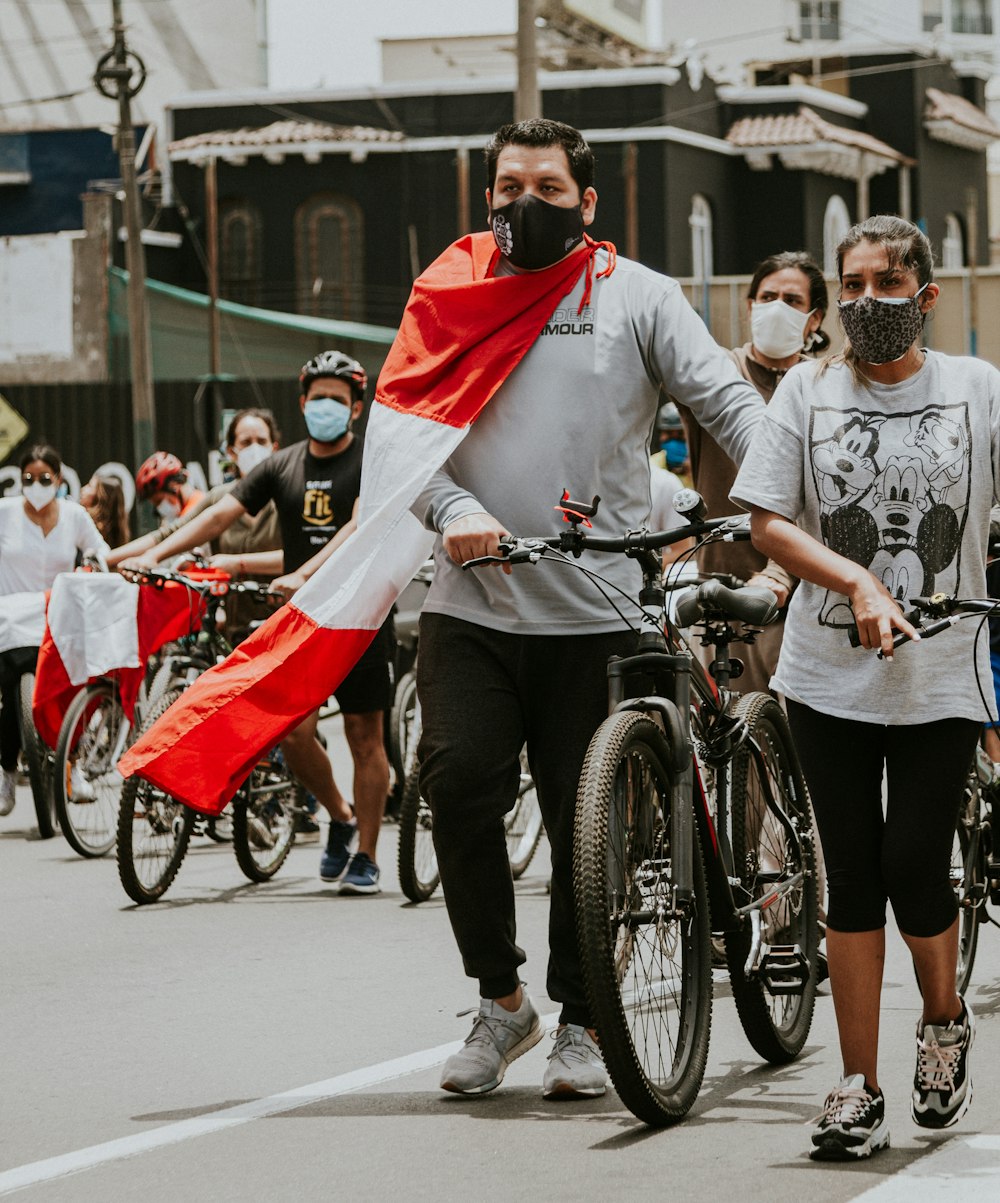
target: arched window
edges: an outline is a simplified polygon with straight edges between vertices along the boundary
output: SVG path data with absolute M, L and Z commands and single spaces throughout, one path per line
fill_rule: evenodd
M 258 208 L 242 200 L 226 200 L 219 207 L 219 295 L 225 299 L 249 305 L 256 305 L 260 303 L 261 263 L 261 242 L 262 224 Z
M 951 213 L 946 216 L 945 223 L 945 235 L 942 243 L 941 254 L 941 268 L 946 269 L 956 269 L 965 266 L 964 239 L 961 219 L 955 213 Z
M 828 276 L 837 277 L 837 246 L 852 224 L 846 202 L 838 195 L 833 195 L 827 203 L 824 215 L 823 234 L 823 271 Z
M 314 316 L 352 320 L 363 320 L 363 216 L 360 206 L 350 198 L 328 193 L 310 197 L 297 209 L 295 221 L 296 271 L 298 306 L 300 312 Z
M 691 230 L 692 262 L 692 274 L 695 280 L 704 281 L 711 278 L 714 269 L 713 246 L 713 221 L 711 208 L 707 199 L 698 193 L 692 197 L 691 213 L 688 220 Z

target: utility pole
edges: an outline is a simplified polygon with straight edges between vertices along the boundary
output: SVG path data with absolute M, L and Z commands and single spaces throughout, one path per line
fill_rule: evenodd
M 124 192 L 124 214 L 127 237 L 126 262 L 129 275 L 127 291 L 132 394 L 133 450 L 136 469 L 155 449 L 155 420 L 148 304 L 145 287 L 146 275 L 144 250 L 141 239 L 142 222 L 135 167 L 136 146 L 130 104 L 145 82 L 146 70 L 142 59 L 127 47 L 121 0 L 112 0 L 114 45 L 99 61 L 93 78 L 95 86 L 104 96 L 118 101 L 119 115 L 116 141 Z
M 538 60 L 536 30 L 537 0 L 518 0 L 517 59 L 517 89 L 515 97 L 514 114 L 515 122 L 541 116 L 541 102 L 538 84 Z

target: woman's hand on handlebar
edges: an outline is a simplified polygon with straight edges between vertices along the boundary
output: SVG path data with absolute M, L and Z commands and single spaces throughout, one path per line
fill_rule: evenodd
M 284 575 L 273 580 L 269 587 L 269 591 L 280 595 L 287 601 L 293 596 L 295 592 L 305 584 L 308 578 L 302 572 L 296 571 Z
M 116 566 L 117 570 L 123 569 L 130 572 L 142 572 L 146 570 L 159 567 L 158 561 L 154 559 L 148 553 L 143 555 L 130 557 L 122 561 Z
M 894 632 L 899 630 L 913 640 L 920 640 L 920 633 L 904 616 L 898 605 L 885 588 L 869 571 L 863 570 L 848 594 L 854 614 L 861 647 L 880 651 L 885 659 L 892 659 Z
M 787 586 L 770 576 L 762 573 L 755 573 L 745 584 L 749 586 L 765 588 L 771 591 L 775 596 L 779 609 L 784 607 L 787 603 L 790 595 L 790 591 Z
M 453 562 L 460 566 L 467 561 L 487 556 L 498 556 L 500 552 L 499 544 L 501 539 L 508 537 L 510 532 L 489 513 L 478 512 L 455 520 L 446 527 L 442 535 L 444 548 Z M 509 574 L 512 570 L 509 564 L 500 565 L 505 573 Z

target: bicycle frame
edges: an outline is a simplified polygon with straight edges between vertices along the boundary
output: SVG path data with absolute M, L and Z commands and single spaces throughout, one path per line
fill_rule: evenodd
M 715 664 L 717 687 L 672 625 L 661 623 L 665 600 L 658 559 L 647 551 L 635 555 L 644 569 L 640 602 L 647 615 L 657 614 L 657 629 L 640 633 L 636 653 L 608 660 L 609 712 L 636 711 L 653 717 L 662 726 L 674 759 L 675 780 L 671 811 L 671 845 L 673 852 L 674 910 L 682 914 L 690 911 L 694 895 L 692 821 L 697 823 L 705 860 L 713 931 L 735 931 L 749 920 L 752 930 L 751 949 L 746 965 L 748 974 L 758 966 L 762 944 L 760 912 L 802 885 L 803 870 L 780 882 L 764 897 L 741 906 L 732 889 L 737 881 L 729 835 L 730 780 L 728 771 L 734 748 L 749 737 L 744 724 L 727 717 L 730 662 L 728 647 L 735 635 L 727 620 L 709 638 L 717 649 Z M 715 814 L 713 818 L 691 734 L 692 685 L 702 708 L 722 724 L 717 732 L 707 731 L 706 749 L 716 773 Z M 767 810 L 780 825 L 797 851 L 802 837 L 776 799 L 766 772 L 760 772 Z M 625 697 L 626 677 L 639 672 L 653 673 L 655 694 Z M 764 763 L 763 752 L 750 740 L 750 751 Z M 676 650 L 669 650 L 667 632 Z

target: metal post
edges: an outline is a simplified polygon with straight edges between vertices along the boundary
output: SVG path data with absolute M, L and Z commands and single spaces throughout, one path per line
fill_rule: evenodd
M 209 301 L 209 374 L 217 378 L 221 371 L 221 352 L 220 325 L 218 305 L 219 294 L 218 251 L 217 159 L 213 156 L 208 158 L 205 167 L 206 254 L 207 266 L 207 286 Z
M 118 101 L 119 117 L 116 141 L 124 190 L 124 213 L 127 238 L 126 264 L 129 275 L 127 298 L 128 302 L 133 432 L 133 450 L 136 468 L 155 450 L 155 418 L 148 304 L 145 287 L 146 274 L 144 251 L 141 239 L 142 222 L 135 167 L 135 140 L 130 107 L 130 99 L 137 94 L 145 81 L 145 67 L 141 59 L 126 46 L 121 0 L 112 0 L 114 45 L 99 61 L 94 76 L 94 84 L 102 94 Z
M 966 237 L 969 293 L 968 316 L 969 323 L 968 342 L 968 354 L 976 357 L 978 350 L 978 282 L 977 275 L 978 253 L 978 207 L 979 201 L 977 188 L 969 186 L 966 190 Z
M 636 142 L 628 142 L 623 149 L 623 168 L 625 199 L 625 253 L 630 260 L 637 260 L 639 255 L 639 217 L 637 171 L 638 150 Z
M 457 225 L 457 237 L 463 236 L 471 231 L 470 163 L 469 147 L 463 145 L 457 148 L 456 155 Z
M 538 61 L 536 31 L 537 0 L 518 0 L 517 61 L 518 71 L 514 110 L 515 122 L 541 116 L 541 102 L 538 81 Z

